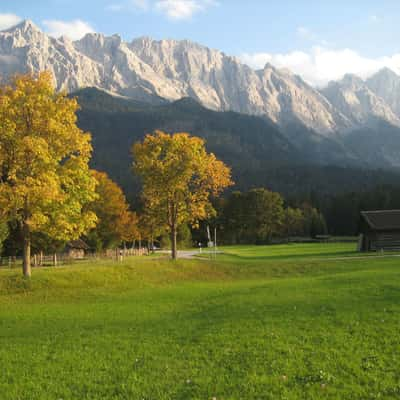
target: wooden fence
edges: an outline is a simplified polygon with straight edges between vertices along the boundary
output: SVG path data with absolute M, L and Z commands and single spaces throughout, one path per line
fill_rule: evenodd
M 125 257 L 140 256 L 144 256 L 149 254 L 149 250 L 145 248 L 133 249 L 112 249 L 102 252 L 87 253 L 81 257 L 71 256 L 70 254 L 66 253 L 47 254 L 41 253 L 32 255 L 31 260 L 32 267 L 51 266 L 55 266 L 68 264 L 85 261 L 106 260 L 123 261 Z M 22 263 L 22 257 L 11 256 L 9 257 L 0 257 L 0 267 L 7 268 L 20 267 Z

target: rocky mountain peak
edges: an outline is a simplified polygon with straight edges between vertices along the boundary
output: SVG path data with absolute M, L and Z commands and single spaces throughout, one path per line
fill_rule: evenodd
M 86 87 L 97 87 L 115 94 L 157 104 L 165 100 L 174 101 L 188 97 L 213 110 L 228 110 L 264 116 L 284 126 L 299 122 L 323 135 L 334 135 L 365 123 L 371 115 L 397 124 L 400 116 L 400 95 L 389 94 L 395 89 L 400 93 L 400 78 L 392 71 L 381 71 L 366 82 L 354 75 L 346 74 L 341 81 L 329 84 L 326 89 L 319 91 L 308 84 L 300 77 L 287 70 L 278 69 L 268 62 L 262 70 L 256 71 L 238 60 L 221 52 L 187 40 L 155 40 L 149 37 L 138 38 L 128 43 L 123 41 L 119 35 L 107 36 L 97 33 L 88 33 L 82 39 L 73 42 L 65 38 L 57 39 L 46 36 L 32 21 L 26 20 L 5 31 L 0 32 L 0 75 L 7 75 L 15 72 L 49 70 L 53 73 L 57 88 L 71 91 Z
M 388 68 L 384 68 L 379 71 L 366 80 L 366 85 L 386 102 L 396 114 L 400 116 L 400 76 L 398 75 L 392 70 Z
M 342 80 L 341 80 L 337 82 L 341 87 L 353 90 L 357 90 L 363 87 L 364 86 L 364 82 L 361 78 L 354 74 L 348 73 L 343 76 Z
M 399 75 L 398 75 L 391 69 L 387 67 L 385 67 L 381 69 L 369 78 L 370 79 L 378 79 L 376 78 L 385 79 L 392 79 L 397 80 L 395 79 L 400 79 Z
M 7 32 L 11 33 L 16 32 L 33 32 L 37 31 L 41 32 L 40 28 L 35 25 L 31 20 L 27 19 L 26 19 L 9 28 L 2 31 L 0 32 Z
M 136 39 L 129 43 L 123 42 L 119 36 L 105 36 L 101 34 L 89 33 L 80 40 L 74 42 L 50 38 L 27 21 L 11 33 L 0 32 L 0 57 L 13 61 L 6 66 L 0 63 L 0 73 L 7 74 L 20 70 L 30 70 L 34 71 L 48 69 L 54 73 L 57 88 L 71 91 L 88 86 L 98 87 L 111 92 L 138 100 L 159 103 L 161 98 L 173 101 L 186 97 L 191 97 L 204 106 L 214 110 L 230 110 L 248 114 L 263 115 L 278 123 L 285 124 L 291 121 L 300 121 L 308 127 L 325 134 L 341 129 L 345 119 L 336 113 L 320 93 L 299 78 L 288 72 L 278 70 L 270 64 L 261 71 L 255 71 L 243 64 L 236 58 L 187 40 L 156 40 L 146 37 Z M 36 31 L 35 35 L 21 39 L 22 32 Z M 6 35 L 11 36 L 13 43 L 9 39 Z
M 263 70 L 275 70 L 275 67 L 269 62 L 267 62 L 264 66 Z
M 382 119 L 387 121 L 396 126 L 400 126 L 400 120 L 399 116 L 395 114 L 389 105 L 374 91 L 369 88 L 366 82 L 359 77 L 353 74 L 346 74 L 340 81 L 334 82 L 330 82 L 328 86 L 320 91 L 328 99 L 330 103 L 351 121 L 354 127 L 368 125 L 372 120 Z
M 122 40 L 120 36 L 116 34 L 111 36 L 106 36 L 102 34 L 96 33 L 88 33 L 82 38 L 74 42 L 74 45 L 77 50 L 83 51 L 87 53 L 93 54 L 97 52 L 101 52 L 104 51 L 109 52 L 110 50 L 118 48 L 121 44 Z
M 24 20 L 16 25 L 0 32 L 3 37 L 7 37 L 11 39 L 15 46 L 22 46 L 29 45 L 46 40 L 47 36 L 30 20 Z

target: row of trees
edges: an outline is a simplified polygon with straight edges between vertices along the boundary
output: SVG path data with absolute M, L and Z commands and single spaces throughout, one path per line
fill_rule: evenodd
M 90 170 L 89 166 L 92 150 L 90 134 L 82 131 L 77 127 L 76 111 L 79 107 L 76 100 L 68 98 L 64 93 L 56 93 L 52 83 L 52 76 L 46 72 L 36 75 L 16 75 L 0 89 L 0 242 L 16 253 L 22 246 L 23 260 L 23 274 L 29 277 L 31 273 L 31 249 L 51 250 L 55 251 L 64 246 L 67 241 L 80 238 L 83 234 L 93 249 L 100 249 L 118 245 L 122 242 L 131 242 L 140 236 L 137 215 L 129 210 L 128 204 L 122 190 L 103 173 Z
M 211 206 L 210 195 L 215 196 L 232 183 L 230 179 L 230 170 L 212 154 L 206 152 L 203 140 L 184 133 L 171 135 L 161 132 L 146 136 L 143 143 L 138 143 L 132 148 L 135 159 L 134 170 L 142 178 L 143 188 L 144 212 L 140 221 L 136 214 L 130 211 L 122 190 L 103 173 L 90 170 L 89 163 L 92 151 L 91 135 L 78 129 L 76 113 L 79 107 L 76 100 L 68 98 L 65 93 L 56 93 L 52 84 L 52 76 L 46 72 L 36 75 L 16 75 L 0 89 L 0 236 L 11 235 L 23 248 L 23 274 L 29 277 L 31 273 L 31 245 L 56 248 L 67 241 L 78 238 L 84 235 L 93 248 L 99 249 L 113 246 L 145 236 L 151 241 L 166 230 L 170 233 L 173 259 L 177 257 L 177 236 L 179 228 L 187 224 L 195 225 L 215 212 Z
M 322 235 L 327 233 L 327 228 L 323 215 L 316 209 L 306 203 L 298 208 L 293 208 L 285 205 L 284 200 L 280 194 L 275 192 L 269 191 L 263 188 L 257 188 L 244 193 L 238 192 L 234 192 L 228 197 L 220 201 L 218 206 L 219 216 L 216 222 L 221 228 L 220 239 L 229 244 L 242 243 L 267 243 L 276 238 L 283 238 L 297 236 L 313 237 L 317 235 Z
M 105 173 L 90 170 L 89 163 L 92 151 L 90 134 L 82 131 L 76 125 L 77 101 L 54 91 L 51 74 L 41 73 L 37 76 L 17 75 L 6 85 L 0 87 L 0 203 L 0 240 L 8 235 L 7 248 L 22 246 L 24 276 L 30 276 L 31 248 L 57 250 L 71 240 L 83 237 L 93 250 L 101 250 L 144 239 L 152 245 L 155 239 L 166 234 L 170 237 L 172 258 L 176 259 L 178 233 L 187 238 L 191 236 L 188 227 L 196 229 L 201 221 L 218 217 L 214 205 L 216 203 L 219 212 L 218 223 L 222 226 L 226 241 L 233 243 L 265 243 L 277 236 L 324 233 L 326 229 L 321 215 L 311 207 L 293 208 L 285 207 L 281 195 L 262 189 L 255 189 L 245 193 L 235 192 L 219 203 L 215 201 L 224 189 L 232 185 L 230 168 L 206 150 L 204 140 L 185 133 L 167 134 L 158 130 L 133 146 L 134 172 L 141 178 L 143 207 L 140 217 L 130 210 L 123 191 Z
M 137 240 L 142 240 L 142 233 L 146 232 L 145 227 L 142 227 L 143 223 L 135 212 L 130 211 L 129 206 L 124 194 L 119 186 L 108 177 L 105 173 L 93 170 L 89 171 L 96 181 L 95 196 L 95 200 L 85 205 L 85 212 L 90 212 L 96 215 L 96 224 L 87 230 L 82 232 L 81 236 L 92 251 L 97 252 L 107 249 L 114 248 L 128 244 L 132 245 Z M 77 236 L 71 236 L 60 239 L 54 236 L 50 236 L 45 230 L 35 230 L 30 233 L 31 252 L 37 253 L 42 252 L 47 253 L 54 253 L 62 251 L 66 247 L 66 242 Z M 0 243 L 4 246 L 6 254 L 13 255 L 19 254 L 22 250 L 21 244 L 23 237 L 18 221 L 14 220 L 10 220 L 9 222 L 0 224 Z

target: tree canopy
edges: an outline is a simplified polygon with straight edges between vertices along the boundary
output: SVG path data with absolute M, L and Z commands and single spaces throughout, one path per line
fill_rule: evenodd
M 93 170 L 92 173 L 98 184 L 96 188 L 97 199 L 89 205 L 89 209 L 96 214 L 98 221 L 97 225 L 88 233 L 87 238 L 88 244 L 94 249 L 99 250 L 116 246 L 123 242 L 131 242 L 138 238 L 138 218 L 135 213 L 129 211 L 129 206 L 122 190 L 119 186 L 108 177 L 106 173 Z
M 216 223 L 221 230 L 220 234 L 220 238 L 225 244 L 248 243 L 252 243 L 257 244 L 268 243 L 275 239 L 288 238 L 292 236 L 297 236 L 314 237 L 314 236 L 327 233 L 326 224 L 323 215 L 315 208 L 306 203 L 302 204 L 299 208 L 285 206 L 282 196 L 278 193 L 270 191 L 264 188 L 256 188 L 243 193 L 238 191 L 232 193 L 218 205 L 218 210 L 220 215 Z
M 212 153 L 207 153 L 204 140 L 200 138 L 191 136 L 187 133 L 168 134 L 161 131 L 156 131 L 151 135 L 147 135 L 142 142 L 137 143 L 133 146 L 134 170 L 142 178 L 144 204 L 169 231 L 171 235 L 172 251 L 172 257 L 177 258 L 176 240 L 178 227 L 186 223 L 195 225 L 201 220 L 215 213 L 210 201 L 210 196 L 218 196 L 224 189 L 232 184 L 230 169 Z
M 2 219 L 17 222 L 22 232 L 24 247 L 23 271 L 25 276 L 30 276 L 30 253 L 31 233 L 36 232 L 45 232 L 47 236 L 59 240 L 68 240 L 77 238 L 95 224 L 97 216 L 91 211 L 85 209 L 85 205 L 95 199 L 95 189 L 96 181 L 90 173 L 88 164 L 92 151 L 90 135 L 80 130 L 76 124 L 76 113 L 78 105 L 75 99 L 68 99 L 64 93 L 56 93 L 53 87 L 51 74 L 44 72 L 37 75 L 16 75 L 6 84 L 0 87 L 0 175 L 0 206 Z

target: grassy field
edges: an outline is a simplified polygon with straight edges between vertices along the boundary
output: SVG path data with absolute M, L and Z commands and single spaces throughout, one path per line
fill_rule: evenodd
M 0 400 L 73 399 L 298 399 L 400 399 L 400 256 L 358 258 L 351 244 L 313 244 L 223 248 L 224 253 L 214 259 L 172 261 L 152 258 L 134 258 L 121 263 L 83 264 L 66 267 L 35 269 L 31 282 L 23 281 L 18 270 L 0 270 Z

